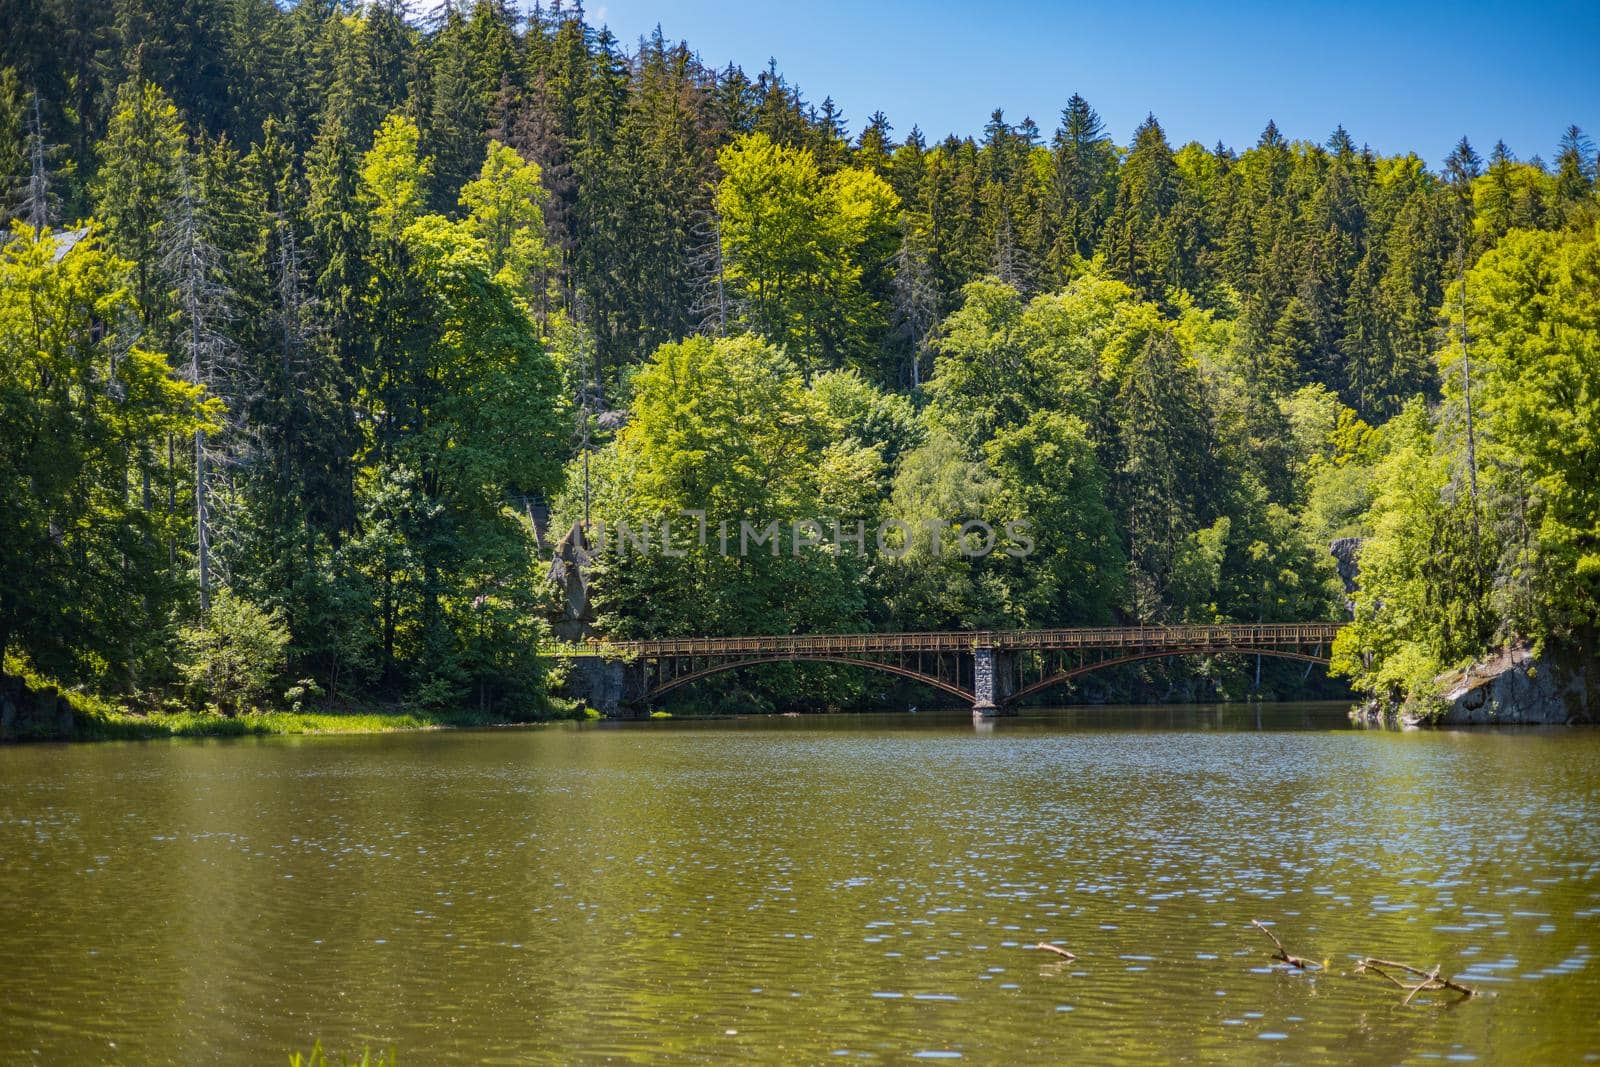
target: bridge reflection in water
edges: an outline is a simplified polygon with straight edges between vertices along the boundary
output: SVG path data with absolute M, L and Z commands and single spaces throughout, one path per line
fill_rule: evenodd
M 599 656 L 640 673 L 631 689 L 646 702 L 714 674 L 755 664 L 777 662 L 827 662 L 876 670 L 918 681 L 971 704 L 977 714 L 991 715 L 1055 685 L 1099 669 L 1142 660 L 1174 656 L 1235 654 L 1256 655 L 1327 665 L 1329 646 L 1343 623 L 1264 623 L 1244 624 L 1102 627 L 1031 630 L 677 638 L 637 641 L 590 641 L 573 649 L 580 655 Z

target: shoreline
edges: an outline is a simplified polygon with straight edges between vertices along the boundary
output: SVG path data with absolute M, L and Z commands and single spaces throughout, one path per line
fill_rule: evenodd
M 231 716 L 201 711 L 152 712 L 148 714 L 93 706 L 78 694 L 62 694 L 73 699 L 74 723 L 70 733 L 20 735 L 6 738 L 0 744 L 41 743 L 87 743 L 113 741 L 247 737 L 364 735 L 537 726 L 565 722 L 609 722 L 632 725 L 655 721 L 682 722 L 841 716 L 904 715 L 906 710 L 879 708 L 831 711 L 718 714 L 674 714 L 658 712 L 649 716 L 609 719 L 581 708 L 521 718 L 469 710 L 437 712 L 396 708 L 366 710 L 246 712 Z M 1175 702 L 1161 707 L 1255 706 L 1302 701 Z M 1051 710 L 1096 710 L 1112 706 L 1102 704 L 1062 705 Z M 955 713 L 962 709 L 927 708 L 927 712 L 947 711 Z
M 0 685 L 0 744 L 43 742 L 63 743 L 181 738 L 295 736 L 394 733 L 523 725 L 586 718 L 581 708 L 559 701 L 533 705 L 513 715 L 474 709 L 434 710 L 380 703 L 342 707 L 321 706 L 303 710 L 252 710 L 230 715 L 207 709 L 156 710 L 140 711 L 72 690 L 61 690 L 34 677 L 7 676 Z
M 71 737 L 37 738 L 71 743 L 112 741 L 245 737 L 361 735 L 534 725 L 570 719 L 570 716 L 545 716 L 528 720 L 475 712 L 435 712 L 399 709 L 366 711 L 249 712 L 231 716 L 206 712 L 159 712 L 145 715 L 129 712 L 79 714 Z
M 558 708 L 518 718 L 475 710 L 433 711 L 382 705 L 366 709 L 245 712 L 230 716 L 217 712 L 190 710 L 141 713 L 107 706 L 75 692 L 59 694 L 72 710 L 71 729 L 21 733 L 0 739 L 0 744 L 45 743 L 76 743 L 211 738 L 364 735 L 537 726 L 562 722 L 602 722 L 604 717 L 581 708 Z M 1469 728 L 1478 724 L 1438 722 L 1406 723 L 1363 715 L 1369 705 L 1357 703 L 1348 708 L 1349 721 L 1358 729 Z M 609 721 L 634 724 L 658 719 L 669 721 L 801 717 L 800 712 L 737 714 L 672 715 L 657 713 L 653 716 Z M 834 714 L 891 716 L 902 713 L 892 709 L 879 708 L 811 713 L 823 717 Z M 1071 710 L 1089 710 L 1106 707 L 1102 704 L 1064 705 Z M 1243 706 L 1281 702 L 1238 701 L 1220 703 Z M 1215 702 L 1196 702 L 1193 706 L 1212 706 Z

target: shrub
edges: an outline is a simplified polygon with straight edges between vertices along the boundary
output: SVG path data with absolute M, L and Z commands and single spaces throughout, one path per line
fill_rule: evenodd
M 344 1067 L 395 1067 L 397 1060 L 393 1049 L 383 1052 L 374 1053 L 369 1049 L 364 1050 L 359 1060 L 347 1057 L 337 1061 L 330 1060 L 324 1050 L 320 1041 L 315 1042 L 310 1052 L 304 1056 L 299 1053 L 292 1053 L 289 1057 L 290 1067 L 335 1067 L 336 1062 Z
M 180 638 L 183 655 L 179 667 L 185 681 L 198 697 L 214 703 L 227 714 L 253 705 L 272 691 L 272 683 L 283 672 L 289 634 L 278 609 L 265 610 L 224 590 L 219 590 L 199 624 L 182 630 Z
M 301 678 L 292 686 L 287 689 L 284 694 L 284 700 L 290 704 L 291 711 L 297 714 L 303 711 L 306 701 L 318 699 L 325 695 L 324 691 L 314 678 Z

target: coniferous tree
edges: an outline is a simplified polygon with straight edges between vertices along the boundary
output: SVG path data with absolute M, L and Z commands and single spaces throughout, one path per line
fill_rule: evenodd
M 22 213 L 17 207 L 25 197 L 26 180 L 25 175 L 29 164 L 28 137 L 25 117 L 27 109 L 20 83 L 13 68 L 0 68 L 0 224 L 8 224 L 10 219 Z
M 926 231 L 927 223 L 924 217 L 908 212 L 901 215 L 901 236 L 894 274 L 894 321 L 906 344 L 908 372 L 904 377 L 905 384 L 915 393 L 921 388 L 930 345 L 937 326 L 939 299 Z
M 1595 146 L 1577 125 L 1571 125 L 1564 131 L 1557 160 L 1555 191 L 1557 209 L 1566 216 L 1572 216 L 1591 203 L 1596 183 L 1596 169 Z
M 471 178 L 483 156 L 484 142 L 483 132 L 487 124 L 487 103 L 477 86 L 476 69 L 480 58 L 474 50 L 477 44 L 468 21 L 453 7 L 447 9 L 445 25 L 430 42 L 432 57 L 430 76 L 431 97 L 426 124 L 428 153 L 435 159 L 430 203 L 440 211 L 454 204 L 459 189 Z
M 100 147 L 100 163 L 95 190 L 98 217 L 104 222 L 109 247 L 132 262 L 135 305 L 146 330 L 159 332 L 171 305 L 159 271 L 166 235 L 167 209 L 178 193 L 181 164 L 186 148 L 184 130 L 174 103 L 156 85 L 135 76 L 121 85 L 106 136 Z
M 853 155 L 853 165 L 869 170 L 886 179 L 890 178 L 892 171 L 892 161 L 896 147 L 891 135 L 894 129 L 883 111 L 877 111 L 870 116 L 857 141 Z
M 1050 259 L 1058 276 L 1065 276 L 1075 258 L 1085 260 L 1092 256 L 1108 217 L 1114 195 L 1117 164 L 1116 151 L 1105 131 L 1099 116 L 1082 96 L 1074 94 L 1062 112 L 1061 123 L 1055 135 L 1053 149 L 1053 183 L 1057 232 Z
M 1473 207 L 1473 186 L 1482 174 L 1482 160 L 1464 135 L 1446 159 L 1444 167 L 1444 176 L 1453 193 L 1458 239 L 1462 241 L 1468 240 L 1471 230 Z
M 1173 153 L 1157 120 L 1151 115 L 1136 129 L 1133 145 L 1121 171 L 1114 208 L 1105 228 L 1104 250 L 1114 275 L 1142 293 L 1159 296 L 1181 280 L 1172 216 L 1179 200 L 1179 180 Z
M 1212 448 L 1199 376 L 1171 335 L 1152 336 L 1130 365 L 1114 403 L 1118 430 L 1117 463 L 1112 480 L 1121 533 L 1129 555 L 1130 611 L 1140 622 L 1163 619 L 1172 608 L 1167 591 L 1172 572 L 1187 537 L 1213 521 L 1213 509 L 1208 496 L 1216 484 L 1211 459 Z
M 25 191 L 18 204 L 16 214 L 36 230 L 45 230 L 53 227 L 61 215 L 62 200 L 54 176 L 54 163 L 62 147 L 47 142 L 39 93 L 33 92 L 30 98 L 25 121 L 26 136 L 23 143 L 26 171 Z

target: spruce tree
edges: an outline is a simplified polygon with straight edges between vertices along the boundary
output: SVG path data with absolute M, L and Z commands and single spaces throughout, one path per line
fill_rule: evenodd
M 177 109 L 161 88 L 136 76 L 121 84 L 106 136 L 99 146 L 100 164 L 95 186 L 96 215 L 103 221 L 110 249 L 132 261 L 135 303 L 145 330 L 161 333 L 171 302 L 159 270 L 166 243 L 169 206 L 178 195 L 186 138 Z
M 436 159 L 430 202 L 436 210 L 449 210 L 454 204 L 462 186 L 475 174 L 484 154 L 488 102 L 479 89 L 476 76 L 479 59 L 469 23 L 453 7 L 447 11 L 445 25 L 430 42 L 431 66 L 431 98 L 427 115 L 426 151 Z
M 1596 184 L 1596 164 L 1594 144 L 1577 125 L 1570 125 L 1563 134 L 1557 159 L 1557 171 L 1555 183 L 1555 196 L 1558 210 L 1565 216 L 1574 216 L 1583 208 L 1591 205 Z
M 7 225 L 11 218 L 26 215 L 19 207 L 26 196 L 30 154 L 26 121 L 27 104 L 15 71 L 7 66 L 0 69 L 0 225 Z
M 1056 239 L 1051 251 L 1051 263 L 1058 277 L 1065 276 L 1074 260 L 1090 259 L 1103 230 L 1114 194 L 1117 165 L 1116 152 L 1097 113 L 1080 94 L 1073 94 L 1064 110 L 1053 143 L 1053 184 Z
M 872 114 L 857 141 L 852 161 L 855 166 L 870 170 L 882 177 L 889 179 L 892 169 L 891 164 L 896 148 L 891 136 L 893 128 L 885 114 L 881 110 Z
M 1179 182 L 1175 159 L 1161 127 L 1152 114 L 1135 131 L 1134 143 L 1120 174 L 1115 206 L 1105 228 L 1104 250 L 1113 275 L 1143 293 L 1160 297 L 1181 278 L 1171 217 L 1179 201 Z

